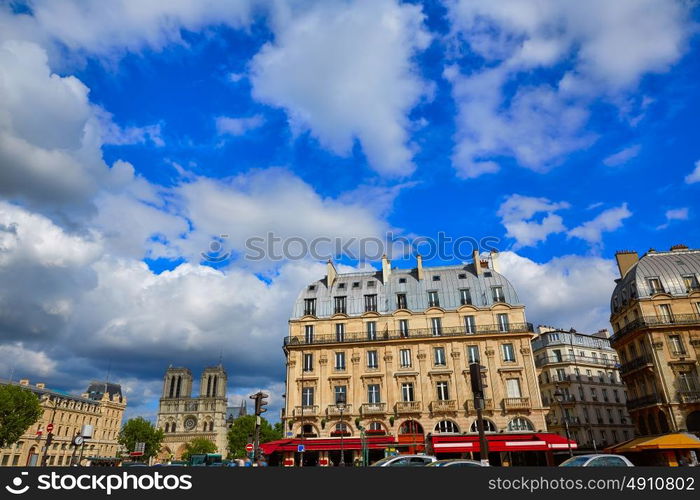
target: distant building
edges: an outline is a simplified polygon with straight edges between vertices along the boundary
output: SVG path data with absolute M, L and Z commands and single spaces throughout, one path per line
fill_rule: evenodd
M 618 371 L 619 364 L 617 354 L 610 344 L 608 329 L 592 334 L 587 334 L 540 326 L 538 330 L 539 335 L 531 341 L 535 362 L 539 370 L 539 381 L 544 405 L 551 407 L 547 419 L 548 430 L 565 435 L 565 419 L 569 426 L 570 433 L 581 449 L 600 450 L 604 447 L 633 438 L 634 428 L 625 405 L 627 393 Z M 560 403 L 554 395 L 558 389 L 562 395 Z
M 16 382 L 0 380 L 0 385 L 12 384 L 22 387 L 36 394 L 44 411 L 42 417 L 24 433 L 18 442 L 11 446 L 0 450 L 0 466 L 34 466 L 41 465 L 44 447 L 49 433 L 46 426 L 53 424 L 51 443 L 47 452 L 46 466 L 68 466 L 80 456 L 80 450 L 72 444 L 74 437 L 79 434 L 83 425 L 93 425 L 93 437 L 85 440 L 82 451 L 83 463 L 94 463 L 115 464 L 120 461 L 120 447 L 117 441 L 127 400 L 123 395 L 119 384 L 104 382 L 92 382 L 86 392 L 79 396 L 49 389 L 41 382 L 31 386 L 26 378 Z
M 190 369 L 170 366 L 164 376 L 163 391 L 160 400 L 157 421 L 157 427 L 163 430 L 165 434 L 158 460 L 165 461 L 181 458 L 187 444 L 194 438 L 206 438 L 215 443 L 219 453 L 225 455 L 227 450 L 227 374 L 222 365 L 205 368 L 201 376 L 199 388 L 199 396 L 193 398 L 193 377 Z
M 241 404 L 238 406 L 227 407 L 227 416 L 226 420 L 227 422 L 227 426 L 230 427 L 235 420 L 240 417 L 247 416 L 247 409 L 246 400 L 242 398 Z
M 627 385 L 629 394 L 627 406 L 640 435 L 653 434 L 688 430 L 700 434 L 700 381 L 698 374 L 700 339 L 700 250 L 677 245 L 666 252 L 649 251 L 640 258 L 636 252 L 630 251 L 617 252 L 616 257 L 620 274 L 611 298 L 611 321 L 614 331 L 611 344 L 619 354 L 621 365 L 620 372 Z

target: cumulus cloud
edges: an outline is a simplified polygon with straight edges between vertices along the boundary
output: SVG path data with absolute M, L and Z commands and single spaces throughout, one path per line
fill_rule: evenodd
M 689 216 L 689 210 L 686 206 L 685 208 L 672 209 L 665 211 L 665 222 L 657 227 L 656 229 L 659 230 L 667 228 L 672 221 L 680 220 L 678 221 L 688 220 Z
M 584 240 L 591 244 L 600 244 L 602 239 L 602 233 L 613 231 L 622 227 L 624 220 L 632 216 L 632 212 L 627 208 L 627 203 L 623 203 L 621 206 L 605 210 L 593 219 L 582 224 L 572 229 L 568 233 L 569 236 L 579 238 Z
M 251 79 L 254 97 L 266 103 L 286 109 L 292 129 L 298 133 L 308 130 L 324 146 L 341 155 L 350 154 L 354 141 L 358 140 L 372 167 L 382 174 L 397 176 L 410 174 L 414 168 L 408 132 L 409 124 L 408 113 L 427 92 L 427 85 L 420 77 L 412 59 L 419 52 L 427 47 L 430 38 L 423 26 L 424 16 L 419 5 L 399 4 L 393 0 L 360 0 L 352 3 L 337 1 L 305 3 L 300 6 L 280 10 L 273 25 L 274 41 L 266 44 L 251 62 Z
M 566 231 L 562 217 L 554 212 L 571 207 L 567 202 L 552 202 L 546 198 L 530 197 L 513 194 L 502 203 L 497 213 L 507 230 L 506 236 L 516 239 L 515 248 L 535 245 L 540 242 L 545 241 L 549 235 Z M 534 216 L 541 213 L 546 214 L 539 221 L 534 220 Z
M 500 155 L 512 157 L 521 165 L 536 171 L 544 171 L 558 164 L 565 154 L 588 147 L 596 138 L 595 133 L 585 131 L 590 103 L 599 98 L 618 105 L 645 75 L 665 71 L 682 56 L 691 27 L 687 7 L 683 2 L 660 0 L 624 0 L 613 2 L 598 0 L 582 3 L 553 0 L 511 0 L 496 2 L 485 0 L 450 0 L 447 6 L 454 39 L 465 43 L 469 51 L 483 59 L 485 69 L 467 74 L 453 68 L 445 73 L 451 82 L 458 108 L 456 145 L 452 161 L 459 175 L 466 178 L 496 171 Z M 552 83 L 533 85 L 528 75 L 543 69 L 553 69 L 556 80 Z
M 605 158 L 602 162 L 607 166 L 613 167 L 623 165 L 633 158 L 637 157 L 641 149 L 641 145 L 634 145 L 623 149 Z
M 217 132 L 222 135 L 240 136 L 251 130 L 261 127 L 264 123 L 264 117 L 259 114 L 248 117 L 227 117 L 225 116 L 217 117 L 216 124 Z
M 700 182 L 700 160 L 699 160 L 695 162 L 695 167 L 693 171 L 685 177 L 685 183 L 690 184 Z

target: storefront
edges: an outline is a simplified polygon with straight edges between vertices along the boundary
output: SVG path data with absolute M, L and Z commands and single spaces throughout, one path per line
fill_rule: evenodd
M 636 438 L 616 445 L 606 449 L 606 453 L 621 454 L 627 456 L 635 465 L 646 466 L 673 466 L 697 464 L 700 451 L 700 439 L 690 433 L 672 433 L 666 434 Z
M 294 466 L 300 464 L 303 456 L 304 466 L 337 466 L 340 461 L 341 447 L 344 451 L 344 460 L 346 465 L 351 466 L 357 459 L 361 460 L 364 452 L 370 463 L 385 457 L 385 450 L 395 446 L 395 439 L 391 436 L 369 436 L 365 438 L 349 437 L 342 439 L 338 437 L 328 438 L 284 439 L 261 444 L 262 451 L 268 458 L 268 464 L 273 465 Z M 303 446 L 303 453 L 299 452 L 301 446 Z

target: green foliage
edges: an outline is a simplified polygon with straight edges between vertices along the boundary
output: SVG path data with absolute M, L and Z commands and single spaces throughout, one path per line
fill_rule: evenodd
M 148 421 L 141 417 L 136 417 L 127 421 L 120 431 L 118 442 L 125 447 L 129 452 L 133 452 L 137 443 L 141 442 L 145 443 L 145 449 L 143 457 L 139 460 L 146 461 L 157 454 L 161 447 L 161 444 L 164 437 L 164 433 L 162 429 L 158 429 Z
M 254 432 L 256 416 L 252 415 L 248 415 L 237 418 L 234 422 L 228 432 L 229 458 L 243 458 L 247 456 L 245 449 L 245 445 L 252 440 Z M 261 417 L 260 438 L 260 443 L 263 443 L 283 438 L 283 423 L 276 423 L 273 428 L 266 419 Z M 251 438 L 249 442 L 249 435 Z
M 43 413 L 38 397 L 32 392 L 26 389 L 13 385 L 0 385 L 0 448 L 6 447 L 17 442 L 27 429 L 37 422 Z
M 185 450 L 182 456 L 182 460 L 189 461 L 191 455 L 213 453 L 217 452 L 217 448 L 215 444 L 211 440 L 204 438 L 196 438 L 188 442 L 185 446 Z

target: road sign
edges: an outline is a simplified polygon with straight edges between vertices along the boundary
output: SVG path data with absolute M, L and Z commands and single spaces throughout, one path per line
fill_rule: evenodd
M 302 453 L 305 451 L 305 448 L 303 444 L 299 444 L 297 447 L 297 452 Z
M 54 427 L 54 424 L 52 423 L 48 423 L 50 424 L 47 424 L 46 428 L 49 433 L 53 431 Z
M 245 450 L 248 452 L 252 452 L 254 448 L 254 445 L 252 443 L 248 443 L 245 447 Z
M 135 451 L 130 453 L 130 456 L 135 457 L 139 456 L 143 456 L 144 454 L 143 452 L 139 452 Z

